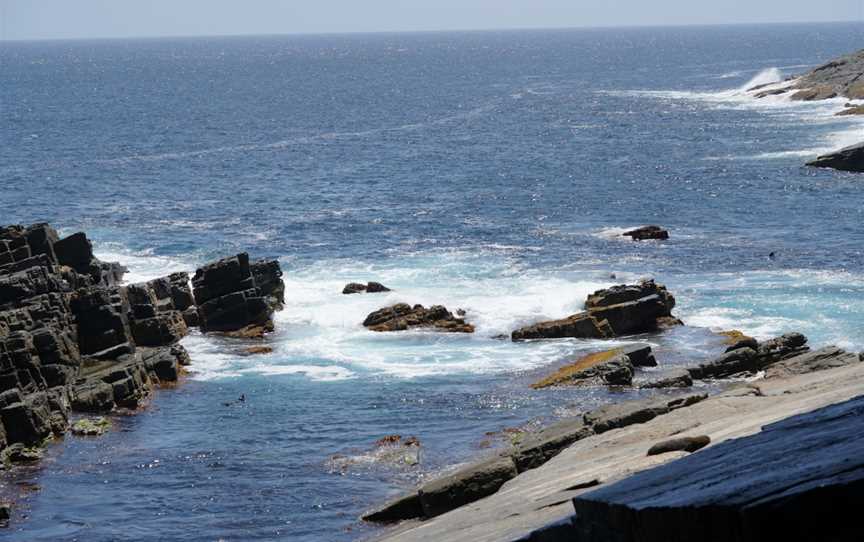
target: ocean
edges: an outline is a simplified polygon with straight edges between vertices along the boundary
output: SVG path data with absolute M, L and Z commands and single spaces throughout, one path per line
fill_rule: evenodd
M 535 321 L 577 313 L 590 291 L 651 276 L 675 294 L 683 329 L 615 342 L 648 341 L 661 363 L 652 376 L 718 353 L 717 330 L 738 329 L 760 338 L 801 330 L 813 344 L 864 350 L 864 200 L 861 175 L 805 168 L 808 158 L 864 139 L 860 119 L 832 116 L 845 102 L 791 103 L 779 97 L 756 100 L 742 94 L 750 86 L 799 73 L 862 46 L 863 24 L 790 25 L 32 42 L 0 42 L 0 224 L 49 221 L 64 234 L 87 231 L 100 258 L 127 264 L 131 282 L 155 278 L 245 250 L 255 257 L 278 257 L 285 273 L 287 307 L 277 317 L 269 355 L 245 356 L 246 342 L 194 334 L 183 341 L 194 359 L 189 377 L 178 388 L 159 392 L 145 413 L 116 419 L 115 430 L 100 439 L 65 438 L 40 465 L 6 474 L 2 484 L 19 496 L 26 518 L 0 533 L 2 539 L 28 541 L 241 541 L 258 540 L 347 541 L 376 535 L 376 528 L 357 521 L 362 512 L 452 465 L 506 445 L 509 428 L 532 427 L 601 403 L 636 397 L 642 392 L 587 388 L 532 390 L 528 385 L 557 365 L 611 342 L 568 340 L 516 344 L 494 337 Z M 470 337 L 416 331 L 374 335 L 360 325 L 367 313 L 397 301 L 462 308 L 478 331 Z M 388 435 L 416 436 L 422 444 L 418 462 L 394 458 L 376 448 L 375 441 Z M 629 227 L 657 223 L 671 230 L 669 242 L 632 242 L 619 235 Z M 341 295 L 346 282 L 377 280 L 394 289 L 387 294 Z

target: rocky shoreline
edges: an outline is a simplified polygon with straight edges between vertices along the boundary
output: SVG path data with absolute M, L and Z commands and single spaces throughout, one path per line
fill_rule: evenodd
M 745 91 L 755 99 L 764 99 L 769 97 L 782 96 L 794 101 L 813 102 L 841 98 L 848 100 L 843 109 L 834 114 L 838 116 L 854 116 L 864 114 L 864 66 L 864 50 L 834 59 L 802 75 L 777 82 L 759 85 Z M 864 141 L 818 157 L 805 165 L 812 167 L 833 169 L 850 172 L 864 172 Z
M 191 279 L 187 273 L 176 273 L 144 283 L 126 285 L 122 282 L 126 269 L 119 264 L 103 262 L 94 257 L 91 243 L 82 231 L 61 239 L 49 224 L 0 226 L 0 461 L 3 469 L 40 460 L 44 446 L 68 433 L 97 436 L 111 424 L 103 416 L 118 413 L 132 413 L 145 407 L 155 388 L 176 383 L 192 360 L 180 342 L 192 326 L 204 332 L 243 337 L 261 337 L 273 328 L 272 314 L 284 305 L 284 290 L 279 263 L 274 260 L 250 261 L 247 254 L 240 254 L 200 267 Z M 0 520 L 9 521 L 12 503 L 0 505 Z M 96 414 L 100 418 L 81 417 Z

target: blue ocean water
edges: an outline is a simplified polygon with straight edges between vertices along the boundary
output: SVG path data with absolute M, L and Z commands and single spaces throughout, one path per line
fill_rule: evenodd
M 670 287 L 687 327 L 651 338 L 664 369 L 705 358 L 720 348 L 711 331 L 734 328 L 762 337 L 800 329 L 816 344 L 863 349 L 864 299 L 861 176 L 802 168 L 808 157 L 862 139 L 860 119 L 832 117 L 844 102 L 790 103 L 781 99 L 751 100 L 740 91 L 754 84 L 798 73 L 835 56 L 861 48 L 864 25 L 804 25 L 0 43 L 0 223 L 49 221 L 66 233 L 83 230 L 95 240 L 99 256 L 128 264 L 132 281 L 159 276 L 240 251 L 281 258 L 289 301 L 269 342 L 273 354 L 245 357 L 246 344 L 195 335 L 184 340 L 193 357 L 193 372 L 181 387 L 160 392 L 145 413 L 115 420 L 117 430 L 98 440 L 65 439 L 40 466 L 13 474 L 1 483 L 22 496 L 18 519 L 0 537 L 12 540 L 352 540 L 376 533 L 356 520 L 361 512 L 424 477 L 503 443 L 502 429 L 528 426 L 602 402 L 638 395 L 593 389 L 531 391 L 527 384 L 550 367 L 599 345 L 591 340 L 517 344 L 492 338 L 524 324 L 575 312 L 593 289 L 650 275 Z M 474 337 L 425 333 L 371 334 L 359 325 L 369 311 L 399 301 L 464 308 L 478 329 Z M 374 441 L 388 434 L 415 435 L 423 443 L 419 466 L 388 461 L 375 451 Z M 673 232 L 666 244 L 622 241 L 625 227 L 661 223 Z M 341 296 L 345 282 L 379 280 L 395 290 L 385 295 Z

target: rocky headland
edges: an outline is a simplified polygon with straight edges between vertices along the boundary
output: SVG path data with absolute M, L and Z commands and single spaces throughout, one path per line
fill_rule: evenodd
M 839 98 L 850 100 L 836 115 L 845 116 L 864 114 L 864 103 L 857 102 L 864 99 L 864 50 L 829 61 L 805 74 L 782 81 L 757 86 L 747 90 L 750 95 L 760 100 L 771 96 L 784 96 L 794 101 L 818 101 Z M 864 143 L 859 143 L 819 157 L 807 163 L 810 167 L 828 168 L 852 172 L 864 172 Z
M 180 340 L 195 326 L 202 331 L 257 338 L 273 328 L 272 314 L 284 305 L 284 286 L 277 260 L 250 261 L 244 253 L 203 266 L 190 278 L 187 273 L 176 273 L 141 284 L 123 284 L 124 266 L 94 258 L 91 241 L 81 232 L 63 238 L 48 224 L 0 226 L 0 463 L 6 468 L 40 459 L 42 447 L 70 432 L 79 435 L 101 435 L 111 424 L 104 416 L 121 411 L 133 412 L 146 406 L 157 386 L 176 383 L 191 360 Z M 100 415 L 95 420 L 81 416 Z

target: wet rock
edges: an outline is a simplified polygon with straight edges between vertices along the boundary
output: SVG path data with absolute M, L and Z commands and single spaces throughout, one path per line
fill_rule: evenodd
M 378 282 L 368 282 L 366 286 L 366 293 L 376 293 L 387 292 L 391 291 L 391 289 Z
M 33 446 L 27 446 L 22 443 L 17 443 L 11 445 L 4 449 L 0 455 L 3 463 L 34 463 L 39 461 L 44 458 L 44 453 L 41 448 Z
M 846 108 L 841 111 L 836 113 L 835 116 L 845 116 L 860 115 L 864 115 L 864 105 L 856 105 L 846 104 Z
M 449 475 L 430 482 L 422 486 L 418 493 L 424 516 L 429 518 L 434 517 L 497 492 L 500 487 L 507 481 L 515 477 L 518 473 L 512 459 L 508 457 L 492 458 L 485 462 L 473 465 Z
M 474 333 L 474 325 L 466 323 L 464 319 L 456 317 L 444 307 L 439 305 L 433 306 L 428 309 L 421 305 L 412 306 L 403 303 L 383 308 L 368 315 L 362 325 L 373 331 L 379 332 L 400 331 L 415 328 L 428 328 L 446 332 L 467 333 Z
M 658 443 L 654 445 L 648 450 L 647 455 L 652 456 L 678 451 L 694 452 L 710 444 L 711 440 L 709 436 L 697 436 L 695 437 L 682 437 L 669 439 Z
M 681 324 L 671 313 L 675 305 L 674 296 L 662 285 L 657 284 L 652 280 L 647 280 L 635 285 L 621 285 L 597 291 L 587 297 L 586 304 L 586 311 L 563 319 L 539 323 L 516 330 L 511 335 L 512 340 L 542 339 L 571 337 L 578 338 L 610 338 L 618 336 L 656 331 L 664 326 Z
M 628 357 L 634 367 L 655 367 L 658 365 L 653 353 L 651 346 L 646 344 L 637 344 L 620 347 L 617 350 Z
M 822 168 L 830 168 L 843 171 L 856 172 L 864 172 L 864 142 L 841 149 L 835 152 L 820 156 L 817 159 L 807 163 L 808 166 Z
M 111 422 L 107 419 L 103 417 L 98 417 L 96 418 L 87 418 L 76 421 L 71 427 L 71 431 L 74 435 L 81 436 L 100 436 L 107 432 L 111 426 Z
M 378 293 L 391 291 L 391 289 L 378 282 L 368 282 L 367 284 L 357 283 L 350 283 L 345 286 L 342 293 L 344 294 L 369 293 Z
M 268 346 L 251 346 L 246 348 L 245 352 L 250 355 L 258 355 L 269 354 L 273 352 L 273 348 Z
M 202 331 L 233 332 L 250 327 L 264 329 L 272 329 L 272 315 L 284 299 L 284 285 L 277 274 L 278 262 L 257 262 L 250 268 L 248 255 L 243 253 L 233 257 L 226 258 L 199 268 L 192 279 L 194 297 L 198 304 L 199 322 Z M 260 288 L 256 283 L 256 277 L 252 273 L 253 268 L 257 274 L 258 280 L 263 281 Z
M 665 240 L 669 238 L 669 232 L 661 227 L 654 225 L 649 225 L 624 232 L 622 235 L 631 237 L 634 241 L 651 240 Z
M 614 349 L 588 355 L 583 357 L 575 363 L 563 367 L 550 376 L 531 385 L 532 389 L 541 389 L 556 386 L 601 382 L 610 385 L 629 386 L 632 382 L 634 369 L 629 357 L 618 349 Z
M 131 327 L 134 340 L 137 345 L 150 347 L 170 345 L 178 342 L 189 332 L 182 314 L 178 311 L 171 311 L 148 318 L 133 321 Z
M 679 370 L 666 377 L 643 384 L 639 387 L 646 389 L 681 388 L 687 388 L 693 386 L 693 380 L 690 374 L 687 370 Z
M 791 333 L 759 344 L 757 349 L 744 346 L 725 353 L 716 359 L 689 370 L 692 379 L 722 378 L 742 374 L 752 374 L 762 370 L 775 363 L 806 352 L 810 349 L 806 346 L 807 338 L 799 333 Z

